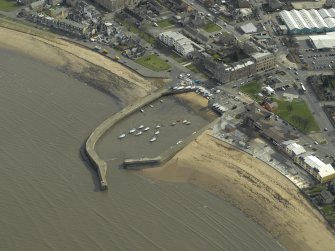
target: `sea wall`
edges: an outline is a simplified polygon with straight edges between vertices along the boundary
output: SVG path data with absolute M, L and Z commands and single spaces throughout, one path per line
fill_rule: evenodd
M 134 112 L 140 109 L 144 106 L 161 97 L 168 94 L 170 92 L 166 89 L 162 89 L 154 93 L 145 97 L 136 103 L 128 106 L 119 112 L 113 115 L 100 124 L 91 134 L 88 138 L 85 145 L 85 151 L 88 158 L 95 169 L 97 170 L 100 182 L 100 190 L 108 190 L 108 185 L 106 177 L 107 173 L 107 163 L 99 157 L 95 150 L 95 146 L 97 142 L 112 126 L 133 113 Z
M 135 103 L 128 106 L 119 112 L 113 115 L 100 124 L 91 134 L 88 138 L 85 144 L 85 152 L 89 160 L 93 167 L 98 173 L 100 184 L 100 190 L 108 190 L 107 175 L 107 163 L 99 157 L 95 150 L 95 146 L 98 140 L 110 129 L 118 122 L 152 102 L 164 96 L 176 94 L 186 92 L 190 92 L 195 91 L 190 89 L 178 90 L 173 90 L 164 88 L 143 98 L 139 101 Z M 151 158 L 135 159 L 125 163 L 124 162 L 125 166 L 137 165 L 138 166 L 149 164 L 158 164 L 164 162 L 168 160 L 172 157 L 185 146 L 185 144 L 190 142 L 198 135 L 208 128 L 212 123 L 198 131 L 196 134 L 190 136 L 183 142 L 165 152 L 162 156 L 158 156 Z M 155 160 L 159 157 L 159 161 Z

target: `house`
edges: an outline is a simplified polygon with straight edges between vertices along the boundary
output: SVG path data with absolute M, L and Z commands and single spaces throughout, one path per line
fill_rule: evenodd
M 274 95 L 275 93 L 275 91 L 269 86 L 267 86 L 262 89 L 269 95 Z

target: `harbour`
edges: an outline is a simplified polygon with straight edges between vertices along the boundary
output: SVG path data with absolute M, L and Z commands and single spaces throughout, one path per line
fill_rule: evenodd
M 1 129 L 0 136 L 2 147 L 0 154 L 3 170 L 0 178 L 2 227 L 0 231 L 2 238 L 0 249 L 5 250 L 81 250 L 108 250 L 112 247 L 116 250 L 135 250 L 172 249 L 176 250 L 199 249 L 220 250 L 224 249 L 283 250 L 281 246 L 262 228 L 224 200 L 188 183 L 172 183 L 155 181 L 144 177 L 135 172 L 130 172 L 110 167 L 107 178 L 113 188 L 106 193 L 98 192 L 100 184 L 91 184 L 96 179 L 96 173 L 81 158 L 80 149 L 88 135 L 104 120 L 122 109 L 122 105 L 104 94 L 31 58 L 0 49 L 0 57 L 7 60 L 0 63 L 1 80 L 0 103 Z M 143 153 L 140 147 L 137 153 L 129 156 L 125 153 L 114 153 L 109 144 L 113 144 L 125 129 L 117 128 L 100 141 L 97 146 L 99 155 L 105 160 L 109 167 L 127 157 L 141 157 Z M 151 121 L 149 113 L 136 113 L 133 123 L 129 119 L 126 131 L 140 124 L 153 128 L 160 121 Z M 165 137 L 174 144 L 185 134 L 177 130 L 174 138 L 170 138 L 161 124 L 159 137 Z M 201 127 L 202 122 L 185 116 L 179 119 L 192 121 L 191 125 L 177 124 L 191 130 L 192 126 Z M 156 155 L 163 147 L 163 141 L 157 139 L 149 153 Z M 132 142 L 123 144 L 120 150 L 124 151 Z M 167 116 L 172 106 L 160 116 Z M 146 139 L 144 151 L 151 144 Z

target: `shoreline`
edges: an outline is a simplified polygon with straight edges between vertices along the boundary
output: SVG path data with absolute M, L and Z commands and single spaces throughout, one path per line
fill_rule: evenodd
M 272 168 L 263 163 L 259 163 L 254 166 L 256 161 L 252 157 L 246 158 L 245 154 L 222 142 L 209 137 L 205 132 L 182 150 L 160 168 L 142 170 L 143 174 L 154 179 L 172 182 L 189 182 L 217 195 L 229 202 L 265 228 L 273 236 L 289 249 L 300 250 L 331 250 L 327 245 L 335 245 L 335 239 L 326 232 L 323 218 L 315 209 L 310 206 L 291 182 L 284 181 Z M 83 77 L 84 82 L 94 80 L 89 78 L 91 73 L 100 78 L 101 83 L 114 82 L 121 82 L 125 84 L 115 83 L 113 87 L 107 86 L 101 89 L 110 95 L 117 97 L 121 96 L 120 101 L 126 104 L 144 97 L 158 88 L 155 84 L 151 83 L 117 63 L 107 59 L 100 61 L 103 56 L 90 50 L 81 48 L 79 53 L 85 49 L 85 53 L 80 57 L 68 50 L 77 49 L 78 45 L 69 45 L 57 38 L 53 38 L 52 41 L 31 34 L 0 27 L 0 35 L 9 38 L 5 41 L 0 41 L 0 45 L 6 46 L 13 50 L 30 55 L 61 70 L 67 70 L 73 77 Z M 245 158 L 249 160 L 255 173 L 249 173 L 246 168 L 234 167 L 232 161 L 240 161 Z M 257 170 L 257 165 L 265 169 L 269 168 L 262 178 L 261 170 Z M 239 154 L 240 158 L 228 158 L 229 153 Z M 220 170 L 224 163 L 229 166 L 228 170 Z M 275 191 L 271 186 L 271 180 L 276 185 Z M 303 214 L 301 209 L 305 209 L 309 217 Z M 267 172 L 271 173 L 278 179 L 273 179 Z M 97 72 L 88 71 L 92 66 Z M 108 79 L 113 74 L 114 80 Z M 127 81 L 123 81 L 125 75 Z M 314 223 L 315 229 L 311 228 Z M 275 225 L 276 229 L 270 228 Z M 274 191 L 273 195 L 269 192 Z
M 305 198 L 301 191 L 290 181 L 277 171 L 263 162 L 236 148 L 212 137 L 208 130 L 182 150 L 163 166 L 155 169 L 142 170 L 141 174 L 152 179 L 167 182 L 188 182 L 197 186 L 224 199 L 240 210 L 264 228 L 277 240 L 289 250 L 332 250 L 335 244 L 335 238 L 322 216 Z

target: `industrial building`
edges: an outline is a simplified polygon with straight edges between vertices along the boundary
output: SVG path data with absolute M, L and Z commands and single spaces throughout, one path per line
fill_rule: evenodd
M 335 32 L 330 32 L 323 35 L 315 35 L 309 36 L 311 43 L 316 50 L 334 50 L 335 48 Z
M 130 8 L 134 7 L 141 1 L 139 0 L 92 0 L 97 3 L 106 9 L 110 11 L 117 11 L 122 10 L 122 9 L 127 7 Z
M 334 7 L 329 9 L 318 9 L 320 10 L 313 9 L 307 10 L 303 9 L 298 11 L 294 9 L 290 11 L 284 10 L 280 12 L 280 16 L 283 21 L 287 27 L 288 33 L 293 34 L 306 34 L 315 33 L 328 32 L 335 31 L 335 11 Z
M 170 47 L 172 47 L 180 54 L 184 56 L 186 56 L 190 53 L 194 51 L 195 51 L 195 46 L 198 47 L 194 42 L 183 35 L 181 33 L 172 31 L 168 31 L 161 33 L 159 36 L 160 41 L 161 41 L 165 44 Z

